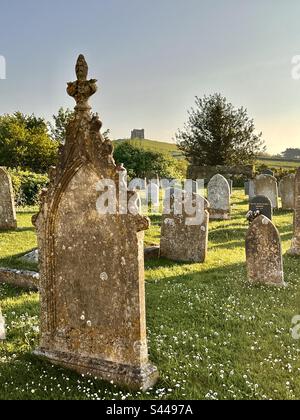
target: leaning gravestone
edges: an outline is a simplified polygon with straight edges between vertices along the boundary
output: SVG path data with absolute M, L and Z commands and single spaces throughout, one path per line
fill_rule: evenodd
M 228 182 L 224 176 L 217 174 L 209 181 L 207 189 L 208 189 L 208 202 L 210 203 L 210 207 L 209 211 L 211 220 L 229 220 L 231 211 L 230 206 L 230 188 Z
M 262 175 L 257 176 L 254 181 L 255 185 L 255 194 L 261 196 L 265 196 L 269 198 L 272 204 L 273 209 L 274 208 L 278 208 L 278 187 L 276 178 L 270 175 L 266 175 L 262 174 Z
M 0 167 L 0 230 L 13 229 L 17 228 L 16 214 L 14 202 L 13 190 L 10 176 L 5 169 Z
M 76 99 L 75 116 L 67 126 L 66 142 L 61 150 L 57 168 L 51 171 L 49 189 L 43 193 L 40 212 L 34 220 L 37 229 L 40 257 L 41 332 L 40 346 L 35 354 L 70 369 L 134 389 L 146 389 L 154 385 L 158 378 L 157 369 L 149 364 L 146 335 L 144 268 L 143 246 L 144 232 L 149 226 L 149 220 L 141 215 L 119 214 L 119 195 L 110 197 L 117 206 L 109 206 L 106 213 L 101 204 L 108 201 L 106 180 L 114 191 L 114 185 L 119 185 L 119 171 L 113 160 L 113 144 L 99 133 L 102 125 L 97 114 L 91 114 L 88 98 L 97 91 L 96 80 L 87 80 L 88 67 L 83 56 L 79 56 L 76 67 L 77 81 L 68 84 L 67 93 Z M 127 193 L 130 200 L 133 193 Z
M 206 199 L 196 194 L 189 194 L 181 190 L 174 189 L 173 191 L 166 191 L 162 221 L 160 248 L 160 257 L 175 261 L 190 262 L 196 262 L 201 263 L 205 261 L 207 253 L 208 239 L 208 234 L 209 214 L 207 210 L 209 205 Z M 182 212 L 176 212 L 177 199 L 180 202 L 178 208 L 182 206 Z M 192 209 L 187 212 L 187 200 L 189 200 L 189 206 Z
M 248 278 L 251 283 L 260 283 L 281 286 L 285 286 L 284 279 L 281 242 L 279 232 L 273 223 L 265 216 L 261 215 L 253 221 L 249 228 L 246 238 L 246 254 Z
M 280 195 L 282 203 L 282 209 L 287 210 L 292 210 L 294 209 L 295 201 L 295 175 L 293 174 L 289 174 L 284 177 L 280 182 L 279 187 Z
M 294 233 L 293 235 L 292 246 L 288 253 L 291 255 L 296 256 L 300 256 L 300 168 L 298 168 L 295 179 L 295 196 L 294 217 Z
M 258 211 L 260 215 L 263 215 L 272 220 L 273 213 L 272 204 L 269 198 L 268 198 L 264 196 L 256 196 L 250 200 L 249 206 L 249 210 L 254 213 Z
M 3 316 L 2 315 L 1 308 L 0 310 L 0 341 L 3 340 L 5 340 L 6 336 L 5 327 L 5 320 Z

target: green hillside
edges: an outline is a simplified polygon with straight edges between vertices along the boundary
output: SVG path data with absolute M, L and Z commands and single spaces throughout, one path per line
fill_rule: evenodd
M 121 139 L 119 140 L 115 140 L 114 143 L 118 143 L 126 141 L 136 146 L 144 148 L 144 149 L 154 151 L 159 153 L 163 153 L 170 154 L 175 157 L 182 157 L 181 153 L 178 149 L 175 143 L 170 143 L 152 140 L 146 140 L 148 139 L 140 140 L 136 139 L 136 140 Z
M 268 159 L 264 158 L 265 159 L 258 159 L 258 164 L 268 166 L 269 168 L 280 169 L 280 168 L 289 170 L 292 169 L 298 168 L 300 165 L 300 161 L 293 161 L 281 160 L 272 158 Z
M 165 142 L 146 139 L 144 140 L 137 140 L 120 139 L 113 142 L 116 144 L 122 142 L 127 141 L 136 146 L 141 147 L 145 149 L 161 153 L 170 154 L 174 157 L 180 159 L 184 159 L 184 158 L 181 152 L 177 147 L 175 143 L 171 143 Z M 282 159 L 276 159 L 271 157 L 269 158 L 259 158 L 256 165 L 264 165 L 270 168 L 277 169 L 281 168 L 287 170 L 294 169 L 300 166 L 300 162 L 294 161 L 289 161 Z

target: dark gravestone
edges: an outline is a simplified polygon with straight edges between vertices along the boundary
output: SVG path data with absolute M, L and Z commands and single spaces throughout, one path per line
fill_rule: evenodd
M 250 201 L 249 206 L 249 210 L 253 212 L 254 213 L 258 211 L 260 215 L 263 215 L 272 220 L 273 213 L 272 209 L 272 205 L 270 199 L 264 196 L 254 196 Z
M 269 169 L 266 169 L 262 171 L 261 174 L 274 176 L 274 172 L 273 171 Z

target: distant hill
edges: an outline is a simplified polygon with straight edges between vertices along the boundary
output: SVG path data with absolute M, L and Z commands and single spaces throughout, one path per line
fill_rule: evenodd
M 136 146 L 144 149 L 166 154 L 170 155 L 180 160 L 185 160 L 181 152 L 174 143 L 165 142 L 146 139 L 142 140 L 119 139 L 112 142 L 116 144 L 118 143 L 127 141 L 132 144 Z M 263 164 L 271 168 L 277 168 L 281 167 L 283 169 L 292 169 L 296 168 L 300 166 L 300 162 L 281 159 L 262 157 L 258 157 L 256 165 L 261 165 Z
M 135 139 L 137 140 L 120 139 L 119 140 L 115 140 L 112 142 L 116 144 L 118 143 L 127 141 L 128 142 L 138 147 L 140 147 L 146 150 L 149 150 L 154 151 L 159 153 L 170 154 L 174 157 L 181 159 L 183 158 L 182 154 L 178 149 L 176 145 L 177 144 L 151 140 L 146 140 L 148 139 L 141 140 Z
M 289 160 L 281 158 L 269 157 L 271 158 L 263 157 L 259 157 L 258 160 L 257 164 L 264 165 L 270 168 L 279 169 L 279 168 L 286 169 L 294 169 L 299 167 L 300 165 L 300 161 L 294 160 Z

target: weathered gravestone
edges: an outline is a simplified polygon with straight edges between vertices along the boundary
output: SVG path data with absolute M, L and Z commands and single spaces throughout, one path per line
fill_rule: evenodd
M 295 184 L 294 186 L 295 190 L 295 195 L 294 216 L 294 231 L 291 250 L 290 248 L 289 253 L 290 255 L 299 256 L 300 256 L 300 168 L 298 168 L 295 179 Z
M 0 167 L 0 230 L 10 229 L 14 229 L 17 227 L 16 214 L 14 202 L 13 190 L 10 176 L 5 169 Z
M 272 204 L 269 198 L 268 198 L 264 196 L 254 196 L 250 201 L 249 206 L 249 210 L 254 213 L 258 211 L 260 215 L 263 215 L 272 220 L 273 213 Z
M 249 179 L 249 199 L 251 199 L 256 195 L 255 188 L 255 182 L 252 178 L 250 181 Z
M 261 196 L 265 196 L 269 198 L 272 204 L 273 209 L 274 208 L 278 208 L 278 187 L 276 178 L 271 176 L 272 175 L 266 175 L 262 174 L 262 175 L 257 176 L 254 181 L 255 187 L 255 194 Z
M 230 205 L 230 188 L 227 180 L 221 174 L 217 174 L 209 181 L 207 189 L 208 189 L 208 201 L 210 205 L 209 211 L 211 220 L 226 220 L 230 219 L 231 210 Z
M 265 216 L 261 215 L 253 221 L 249 228 L 246 238 L 246 254 L 248 278 L 251 283 L 260 283 L 281 286 L 285 286 L 284 279 L 281 242 L 279 232 L 273 223 Z
M 175 189 L 166 191 L 162 221 L 160 248 L 160 256 L 174 261 L 191 262 L 197 262 L 201 263 L 205 261 L 207 253 L 208 239 L 208 234 L 209 214 L 207 210 L 209 205 L 206 199 L 196 194 L 190 194 L 182 190 Z
M 3 316 L 2 315 L 1 308 L 0 310 L 0 341 L 3 340 L 5 340 L 6 336 L 5 327 L 5 320 Z
M 251 179 L 251 180 L 246 181 L 244 185 L 245 191 L 245 195 L 250 197 L 248 198 L 251 199 L 255 196 L 255 187 L 254 180 Z
M 154 385 L 158 377 L 157 369 L 149 363 L 146 336 L 143 240 L 145 231 L 149 226 L 149 220 L 141 215 L 123 214 L 118 213 L 119 194 L 114 211 L 104 212 L 100 203 L 106 195 L 106 179 L 112 189 L 115 184 L 118 191 L 119 172 L 113 160 L 113 147 L 111 141 L 104 139 L 100 133 L 101 123 L 98 116 L 91 114 L 87 99 L 97 91 L 96 80 L 87 80 L 88 67 L 83 56 L 79 56 L 76 67 L 77 81 L 68 84 L 67 93 L 76 99 L 75 115 L 68 125 L 65 144 L 61 149 L 58 167 L 51 172 L 51 179 L 48 191 L 43 194 L 40 212 L 34 221 L 37 229 L 40 255 L 41 332 L 40 348 L 34 353 L 62 366 L 134 389 L 146 389 Z M 129 198 L 134 193 L 127 193 Z
M 295 201 L 295 176 L 294 174 L 290 174 L 286 176 L 280 181 L 279 187 L 280 195 L 282 203 L 282 208 L 285 210 L 290 210 L 294 209 Z

